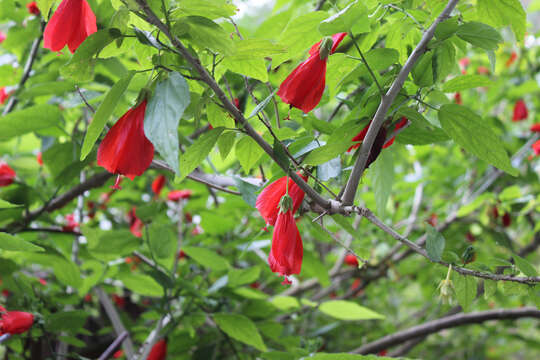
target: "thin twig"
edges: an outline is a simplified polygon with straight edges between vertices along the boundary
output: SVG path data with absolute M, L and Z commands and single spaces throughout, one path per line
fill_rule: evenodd
M 127 338 L 128 334 L 127 332 L 123 332 L 116 338 L 102 354 L 98 359 L 99 360 L 105 360 L 109 358 L 109 357 L 123 341 Z

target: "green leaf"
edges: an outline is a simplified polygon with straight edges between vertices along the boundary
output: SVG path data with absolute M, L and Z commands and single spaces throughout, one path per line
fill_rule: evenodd
M 200 247 L 195 247 L 190 246 L 186 247 L 181 248 L 186 254 L 192 258 L 197 262 L 204 266 L 212 269 L 216 271 L 221 271 L 226 270 L 230 267 L 229 263 L 225 258 L 218 255 L 215 251 Z
M 368 16 L 368 12 L 366 7 L 363 3 L 356 0 L 337 13 L 322 21 L 319 26 L 320 33 L 327 36 L 342 32 L 349 32 L 354 28 L 354 34 L 370 32 L 370 20 Z
M 251 39 L 247 39 L 235 42 L 236 46 L 236 51 L 234 55 L 225 57 L 222 63 L 229 70 L 264 82 L 268 81 L 268 76 L 266 63 L 264 58 L 276 54 L 285 53 L 286 51 L 284 47 L 275 44 L 267 40 Z
M 146 275 L 140 274 L 127 273 L 119 278 L 128 289 L 138 294 L 143 295 L 155 297 L 161 297 L 164 295 L 164 291 L 161 285 L 155 281 L 152 277 Z
M 255 282 L 259 278 L 260 274 L 260 267 L 254 266 L 244 269 L 233 269 L 229 270 L 228 277 L 228 285 L 232 287 L 236 287 L 241 285 L 248 284 Z
M 148 243 L 151 251 L 156 258 L 167 258 L 173 256 L 175 252 L 177 242 L 175 237 L 168 224 L 152 223 L 148 229 Z
M 361 306 L 356 303 L 351 301 L 339 300 L 334 300 L 325 302 L 320 305 L 319 310 L 324 313 L 337 319 L 344 320 L 359 320 L 380 319 L 384 319 L 384 316 L 373 311 L 367 308 Z
M 497 50 L 498 44 L 504 42 L 499 32 L 490 26 L 482 23 L 476 22 L 468 22 L 459 26 L 456 33 L 459 38 L 468 42 L 474 46 L 479 47 L 486 50 Z
M 497 28 L 509 25 L 512 29 L 518 42 L 523 42 L 527 24 L 526 13 L 519 0 L 478 0 L 476 10 L 480 19 L 488 24 Z
M 188 33 L 190 41 L 195 45 L 203 49 L 207 48 L 213 51 L 226 55 L 234 55 L 235 51 L 235 44 L 231 39 L 228 32 L 223 29 L 220 25 L 207 18 L 199 16 L 188 16 L 180 18 L 175 27 L 181 26 Z
M 36 0 L 37 4 L 43 18 L 47 19 L 47 17 L 52 5 L 55 1 L 53 0 Z M 52 16 L 52 11 L 51 14 Z
M 525 259 L 517 255 L 511 255 L 514 259 L 516 265 L 522 273 L 526 275 L 528 277 L 534 277 L 538 275 L 538 273 L 534 266 Z
M 452 71 L 455 66 L 456 62 L 456 52 L 455 47 L 451 41 L 447 40 L 448 41 L 443 41 L 440 45 L 436 47 L 434 51 L 433 62 L 434 71 L 437 79 L 445 79 Z
M 234 119 L 227 113 L 221 109 L 218 105 L 213 102 L 209 102 L 206 106 L 207 115 L 208 119 L 213 128 L 223 127 L 228 128 L 234 128 L 235 124 Z
M 117 38 L 121 36 L 121 32 L 117 29 L 112 28 L 110 29 L 103 29 L 96 32 L 87 37 L 77 49 L 68 63 L 60 69 L 60 73 L 73 81 L 77 82 L 90 81 L 93 77 L 93 71 L 95 63 L 93 56 L 98 53 Z
M 441 257 L 445 247 L 445 239 L 433 226 L 427 226 L 427 230 L 426 249 L 429 259 L 435 262 L 441 261 Z
M 457 299 L 459 304 L 460 304 L 465 312 L 469 310 L 470 307 L 476 296 L 477 291 L 476 280 L 474 277 L 461 275 L 457 273 L 454 273 L 454 281 L 453 281 Z
M 83 327 L 89 315 L 87 312 L 80 310 L 63 310 L 49 315 L 46 319 L 47 324 L 46 327 L 48 330 L 54 333 L 58 333 L 64 331 L 72 333 L 78 333 Z
M 394 179 L 394 165 L 393 152 L 388 149 L 381 152 L 377 160 L 372 164 L 370 173 L 372 188 L 374 193 L 378 214 L 382 217 L 385 213 L 388 200 L 392 191 L 392 187 Z
M 346 141 L 339 142 L 335 142 L 324 145 L 317 148 L 310 152 L 304 160 L 305 165 L 319 165 L 327 162 L 346 151 L 350 145 L 350 143 Z
M 232 338 L 251 346 L 261 351 L 266 351 L 266 346 L 263 341 L 255 324 L 248 318 L 242 315 L 234 314 L 217 313 L 213 314 L 213 318 L 220 329 Z
M 37 96 L 50 95 L 61 95 L 67 92 L 71 92 L 75 91 L 75 84 L 68 80 L 64 80 L 64 81 L 44 82 L 36 84 L 30 87 L 23 90 L 19 97 L 22 99 L 30 99 Z
M 424 116 L 414 109 L 410 108 L 400 108 L 396 114 L 407 117 L 412 123 L 396 137 L 396 142 L 405 144 L 422 145 L 445 141 L 450 139 L 448 135 L 440 128 L 433 125 L 424 118 Z
M 4 116 L 0 117 L 0 141 L 7 140 L 14 137 L 38 130 L 49 128 L 58 124 L 61 119 L 61 113 L 58 107 L 53 105 L 44 104 L 42 105 L 37 105 L 20 110 L 12 112 Z
M 81 152 L 80 161 L 84 160 L 92 150 L 93 145 L 94 145 L 119 101 L 122 97 L 133 77 L 136 72 L 130 71 L 127 76 L 122 78 L 112 86 L 105 96 L 101 104 L 94 115 L 92 120 L 89 125 L 85 136 Z
M 458 27 L 458 19 L 455 15 L 454 17 L 448 19 L 441 22 L 437 27 L 435 31 L 435 35 L 437 39 L 442 40 L 446 39 L 452 36 L 457 31 Z
M 463 75 L 461 76 L 455 77 L 443 84 L 442 90 L 447 93 L 456 92 L 472 88 L 480 87 L 489 86 L 493 84 L 491 80 L 487 76 L 479 75 Z
M 330 286 L 331 282 L 328 274 L 328 270 L 320 260 L 310 252 L 305 251 L 304 253 L 302 267 L 302 275 L 306 277 L 314 277 L 318 279 L 319 283 L 323 286 Z
M 175 18 L 187 15 L 198 15 L 213 19 L 223 17 L 229 17 L 235 15 L 237 9 L 235 5 L 225 0 L 183 0 L 177 4 L 178 9 L 173 12 L 173 18 Z
M 186 177 L 195 167 L 184 173 L 179 169 L 178 159 L 179 155 L 178 128 L 179 121 L 190 102 L 189 86 L 183 76 L 176 72 L 171 72 L 167 79 L 157 84 L 155 91 L 146 108 L 145 114 L 144 129 L 145 134 L 172 169 L 176 172 L 177 176 Z
M 250 170 L 261 157 L 265 151 L 249 136 L 244 136 L 238 141 L 236 145 L 235 152 L 237 158 L 245 172 L 248 173 Z
M 0 249 L 8 251 L 36 252 L 41 252 L 45 250 L 41 247 L 33 244 L 29 242 L 24 240 L 17 236 L 2 232 L 0 232 Z
M 191 173 L 195 168 L 199 166 L 208 155 L 216 143 L 224 128 L 216 128 L 206 132 L 195 141 L 191 146 L 187 148 L 185 152 L 180 159 L 180 173 L 179 180 L 181 180 Z
M 257 105 L 252 111 L 248 117 L 248 119 L 252 118 L 265 108 L 271 100 L 274 95 L 276 94 L 279 89 L 275 89 L 273 92 Z
M 301 358 L 304 360 L 388 360 L 395 359 L 397 358 L 375 355 L 359 355 L 343 353 L 321 353 L 319 352 L 309 357 Z M 399 357 L 400 360 L 408 360 L 405 358 Z
M 53 266 L 54 273 L 57 279 L 64 284 L 73 288 L 78 289 L 83 283 L 80 271 L 77 265 L 71 261 L 64 258 L 58 257 Z
M 503 145 L 500 141 L 495 133 L 489 127 L 485 125 L 480 117 L 466 107 L 455 104 L 448 104 L 441 107 L 439 113 L 439 120 L 443 128 L 459 145 L 479 158 L 504 171 L 513 176 L 517 176 L 518 172 L 511 164 Z
M 13 204 L 4 200 L 0 199 L 0 209 L 6 209 L 20 207 L 23 205 L 19 205 Z
M 416 63 L 411 72 L 415 84 L 421 87 L 427 87 L 433 85 L 436 80 L 434 73 L 432 64 L 433 52 L 425 52 L 421 57 L 417 63 Z
M 237 188 L 245 202 L 254 208 L 256 203 L 257 196 L 257 192 L 260 188 L 260 187 L 245 181 L 238 177 L 233 178 Z
M 234 131 L 224 131 L 219 138 L 217 144 L 222 160 L 225 160 L 232 149 L 235 143 L 236 139 L 236 132 Z
M 89 241 L 89 249 L 91 253 L 98 255 L 100 259 L 112 260 L 113 259 L 130 254 L 131 252 L 139 247 L 141 241 L 137 237 L 133 236 L 129 230 L 117 230 L 113 231 L 103 231 L 96 234 L 94 243 Z
M 484 279 L 484 298 L 487 300 L 492 297 L 495 293 L 497 289 L 497 282 L 492 280 L 486 279 Z

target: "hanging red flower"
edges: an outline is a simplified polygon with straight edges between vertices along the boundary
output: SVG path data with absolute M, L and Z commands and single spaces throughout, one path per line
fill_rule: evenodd
M 358 259 L 352 254 L 347 254 L 345 257 L 344 262 L 348 265 L 354 267 L 358 267 L 359 265 Z
M 72 54 L 88 36 L 97 31 L 96 18 L 89 5 L 86 0 L 63 0 L 58 7 L 50 19 L 44 31 L 44 48 L 48 48 L 52 51 L 60 51 L 67 45 Z
M 328 43 L 323 44 L 323 49 L 321 49 L 322 40 L 314 45 L 313 45 L 309 52 L 310 57 L 299 65 L 281 84 L 277 94 L 283 102 L 300 109 L 305 113 L 307 113 L 317 106 L 321 99 L 325 86 L 326 64 L 328 56 L 334 53 L 337 47 L 347 33 L 339 33 L 332 36 L 332 44 L 329 52 L 326 48 Z
M 515 103 L 513 111 L 513 116 L 512 121 L 516 122 L 519 121 L 526 119 L 528 116 L 528 110 L 525 102 L 521 99 Z
M 4 162 L 0 162 L 0 187 L 4 187 L 10 185 L 14 182 L 16 176 L 16 172 L 6 163 Z
M 513 51 L 510 56 L 510 57 L 505 64 L 507 68 L 511 66 L 517 59 L 517 53 L 514 51 Z
M 511 218 L 510 214 L 506 212 L 502 217 L 502 223 L 504 227 L 508 227 L 510 226 L 512 221 Z
M 535 132 L 540 132 L 540 123 L 535 123 L 537 124 L 533 124 L 530 128 L 530 131 Z
M 186 190 L 176 190 L 170 191 L 167 197 L 169 201 L 178 201 L 182 199 L 188 199 L 191 197 L 192 193 L 192 191 L 188 189 L 184 189 Z
M 36 1 L 32 1 L 32 2 L 26 4 L 27 9 L 29 13 L 37 16 L 40 15 L 40 11 L 37 5 Z
M 278 217 L 279 207 L 279 203 L 282 197 L 285 195 L 287 187 L 287 177 L 285 176 L 275 181 L 266 187 L 258 196 L 256 202 L 256 207 L 267 224 L 274 226 Z M 289 184 L 288 192 L 293 201 L 292 213 L 296 213 L 302 202 L 305 194 L 303 190 L 291 179 L 289 178 Z M 306 182 L 307 178 L 299 173 L 298 173 Z
M 115 124 L 109 131 L 101 143 L 98 149 L 97 160 L 97 164 L 103 167 L 112 173 L 124 175 L 133 180 L 135 176 L 141 175 L 149 166 L 152 161 L 154 154 L 154 146 L 147 138 L 144 133 L 144 116 L 147 102 L 146 99 L 137 106 L 128 110 Z M 116 183 L 114 188 L 119 188 Z
M 142 221 L 137 217 L 136 213 L 136 209 L 137 208 L 133 207 L 128 214 L 128 217 L 130 225 L 130 231 L 134 236 L 138 237 L 142 237 L 142 229 L 144 225 Z
M 276 273 L 285 276 L 283 284 L 290 284 L 289 275 L 300 273 L 301 269 L 303 254 L 303 247 L 302 240 L 295 221 L 292 209 L 283 210 L 279 211 L 275 225 L 272 241 L 272 245 L 268 260 L 271 270 Z
M 166 178 L 164 175 L 158 175 L 152 183 L 151 187 L 156 197 L 159 196 L 160 193 L 165 184 Z
M 0 31 L 0 44 L 4 41 L 6 40 L 7 36 L 4 32 Z
M 4 104 L 7 99 L 8 99 L 10 95 L 11 94 L 6 92 L 5 87 L 1 87 L 0 90 L 0 104 Z M 0 44 L 3 40 L 2 39 L 2 34 L 0 30 Z
M 73 232 L 77 230 L 80 225 L 76 220 L 75 222 L 75 215 L 73 214 L 69 214 L 65 216 L 66 224 L 62 226 L 62 231 L 65 232 Z
M 406 117 L 402 117 L 400 121 L 396 124 L 395 129 L 394 131 L 396 132 L 400 129 L 407 125 L 408 121 L 408 120 Z M 393 144 L 395 139 L 395 136 L 394 136 L 383 146 L 383 150 L 385 148 L 387 148 Z
M 353 142 L 357 142 L 358 143 L 354 144 L 348 148 L 347 152 L 351 152 L 353 149 L 357 149 L 361 144 L 361 143 L 364 139 L 366 135 L 368 130 L 371 123 L 371 120 L 357 135 L 353 137 L 351 141 Z
M 0 310 L 0 334 L 20 334 L 25 332 L 31 328 L 33 324 L 34 317 L 31 313 L 18 311 L 6 311 L 3 307 Z
M 155 343 L 155 344 L 152 348 L 147 358 L 147 360 L 163 360 L 166 358 L 167 352 L 167 343 L 165 339 L 162 339 Z
M 36 156 L 36 160 L 40 166 L 43 166 L 42 153 L 40 152 L 38 152 Z
M 463 101 L 462 103 L 462 98 L 460 92 L 456 92 L 458 93 L 455 93 L 454 98 L 454 103 L 459 104 L 457 105 L 462 105 Z
M 535 153 L 535 155 L 540 155 L 540 140 L 537 140 L 533 145 L 532 143 L 532 148 Z

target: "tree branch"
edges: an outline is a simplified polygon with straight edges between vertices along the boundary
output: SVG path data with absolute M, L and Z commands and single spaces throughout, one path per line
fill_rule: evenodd
M 383 337 L 375 341 L 371 342 L 351 351 L 351 353 L 360 354 L 367 354 L 377 352 L 413 339 L 435 333 L 445 329 L 471 324 L 481 323 L 492 320 L 504 320 L 506 319 L 513 320 L 525 317 L 540 318 L 540 311 L 533 307 L 524 307 L 526 308 L 508 309 L 502 309 L 462 314 L 462 313 L 427 322 L 423 324 Z
M 382 126 L 387 112 L 396 97 L 403 86 L 405 81 L 416 62 L 420 57 L 426 51 L 428 42 L 433 38 L 436 28 L 440 22 L 446 19 L 457 4 L 459 0 L 449 0 L 445 8 L 429 28 L 424 34 L 421 40 L 413 51 L 400 71 L 397 77 L 386 94 L 382 97 L 381 102 L 375 114 L 362 145 L 351 174 L 345 188 L 343 196 L 343 205 L 349 205 L 353 204 L 357 188 L 365 168 L 370 151 L 381 126 Z

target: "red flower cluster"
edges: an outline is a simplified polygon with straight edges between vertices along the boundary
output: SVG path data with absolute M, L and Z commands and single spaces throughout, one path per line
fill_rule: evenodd
M 26 4 L 27 9 L 29 13 L 34 15 L 38 16 L 40 15 L 40 11 L 38 7 L 36 2 L 34 1 L 31 2 Z
M 329 53 L 320 49 L 322 40 L 311 47 L 309 53 L 310 57 L 299 65 L 281 84 L 277 94 L 282 100 L 282 101 L 307 113 L 317 106 L 321 99 L 325 86 L 326 66 L 327 56 L 333 54 L 340 43 L 348 33 L 339 33 L 332 36 L 332 44 Z
M 109 131 L 101 143 L 98 149 L 97 160 L 97 164 L 103 167 L 107 170 L 112 173 L 124 175 L 133 180 L 135 176 L 141 175 L 149 166 L 152 161 L 154 154 L 154 146 L 147 138 L 144 133 L 144 116 L 147 103 L 146 98 L 137 106 L 127 111 L 114 125 Z M 118 183 L 120 178 L 118 175 L 117 180 L 113 188 L 119 188 Z
M 527 118 L 528 116 L 528 110 L 525 102 L 521 99 L 515 103 L 513 111 L 513 116 L 512 121 L 515 122 L 523 120 Z
M 179 201 L 183 199 L 188 199 L 192 196 L 192 191 L 188 189 L 184 190 L 174 190 L 170 191 L 167 197 L 169 201 Z
M 96 18 L 89 5 L 86 0 L 63 0 L 58 7 L 50 19 L 44 31 L 44 47 L 54 51 L 60 51 L 67 45 L 72 54 L 88 36 L 97 31 Z
M 10 185 L 14 182 L 16 176 L 16 172 L 7 164 L 4 162 L 0 162 L 0 187 L 4 187 Z
M 281 275 L 285 276 L 284 284 L 290 284 L 289 275 L 300 274 L 303 256 L 303 244 L 294 218 L 294 214 L 298 209 L 303 200 L 305 193 L 292 180 L 287 177 L 282 177 L 265 188 L 258 197 L 256 203 L 256 207 L 264 218 L 267 224 L 275 225 L 272 241 L 272 245 L 268 259 L 269 265 L 271 270 Z M 308 179 L 301 175 L 304 180 Z
M 18 311 L 8 311 L 0 305 L 0 335 L 7 334 L 20 334 L 25 332 L 31 328 L 33 324 L 34 317 L 31 313 Z

